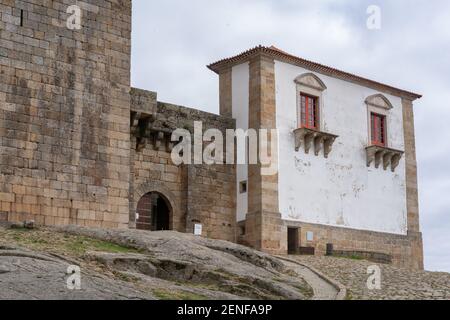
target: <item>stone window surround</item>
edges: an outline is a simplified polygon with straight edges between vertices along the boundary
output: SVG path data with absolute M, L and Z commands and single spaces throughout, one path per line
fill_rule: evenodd
M 301 93 L 309 96 L 316 97 L 318 102 L 318 130 L 323 127 L 322 124 L 323 119 L 322 115 L 323 105 L 323 93 L 327 88 L 323 81 L 314 74 L 312 73 L 304 73 L 296 78 L 294 81 L 296 84 L 296 90 L 297 112 L 297 128 L 301 128 Z
M 319 77 L 310 72 L 299 75 L 294 81 L 296 83 L 297 115 L 297 127 L 294 131 L 295 141 L 295 150 L 298 151 L 301 145 L 303 145 L 307 154 L 313 144 L 315 154 L 317 157 L 322 149 L 323 149 L 325 158 L 328 158 L 329 153 L 330 153 L 334 142 L 338 136 L 323 132 L 320 131 L 323 126 L 323 110 L 324 104 L 323 93 L 327 88 L 323 81 Z M 303 94 L 309 96 L 316 97 L 318 105 L 318 118 L 317 129 L 309 129 L 303 126 L 301 122 L 301 95 Z
M 370 167 L 372 163 L 375 163 L 375 168 L 379 168 L 381 164 L 385 171 L 390 166 L 393 173 L 398 165 L 404 153 L 403 151 L 391 148 L 389 138 L 389 122 L 390 112 L 393 108 L 393 106 L 385 96 L 381 94 L 375 94 L 366 98 L 365 102 L 367 106 L 368 142 L 366 149 L 367 161 L 367 166 Z M 377 114 L 385 117 L 385 146 L 374 145 L 372 141 L 372 126 L 371 115 L 373 114 Z
M 385 118 L 385 146 L 390 148 L 389 133 L 389 123 L 390 111 L 393 107 L 389 100 L 385 96 L 381 94 L 376 94 L 366 98 L 365 102 L 367 106 L 367 112 L 368 134 L 368 146 L 372 146 L 372 126 L 371 115 L 372 113 L 384 116 Z

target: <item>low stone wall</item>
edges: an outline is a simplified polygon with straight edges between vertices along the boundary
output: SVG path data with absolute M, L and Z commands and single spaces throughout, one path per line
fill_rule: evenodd
M 335 252 L 363 252 L 378 253 L 390 256 L 392 259 L 392 264 L 398 267 L 402 267 L 419 270 L 423 270 L 423 260 L 420 249 L 422 246 L 422 234 L 410 232 L 407 236 L 367 231 L 327 226 L 288 221 L 285 221 L 286 237 L 287 239 L 287 227 L 299 228 L 299 236 L 300 242 L 299 247 L 315 247 L 315 254 L 321 256 L 326 255 L 327 248 L 327 244 L 333 244 Z M 313 233 L 313 240 L 308 242 L 307 235 L 308 231 Z
M 358 259 L 362 259 L 375 262 L 378 263 L 388 264 L 392 264 L 392 255 L 377 252 L 359 251 L 352 250 L 348 251 L 344 250 L 333 250 L 330 256 L 339 257 L 354 258 Z

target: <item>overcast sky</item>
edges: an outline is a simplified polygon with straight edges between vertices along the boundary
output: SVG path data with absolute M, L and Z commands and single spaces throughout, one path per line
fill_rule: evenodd
M 260 44 L 269 46 L 274 45 L 287 52 L 366 77 L 425 95 L 415 105 L 417 147 L 419 166 L 419 177 L 421 220 L 424 237 L 426 266 L 427 270 L 450 271 L 450 28 L 450 0 L 416 1 L 398 0 L 394 1 L 284 0 L 169 0 L 161 1 L 133 0 L 133 35 L 132 86 L 157 92 L 160 100 L 218 113 L 218 77 L 207 69 L 206 65 L 219 59 L 233 55 Z M 366 26 L 368 5 L 378 5 L 381 9 L 381 30 L 369 30 Z

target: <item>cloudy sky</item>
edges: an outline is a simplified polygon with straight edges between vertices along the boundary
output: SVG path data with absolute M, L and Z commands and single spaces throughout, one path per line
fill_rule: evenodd
M 132 82 L 133 86 L 158 92 L 159 100 L 193 107 L 214 113 L 218 113 L 218 78 L 204 66 L 209 63 L 238 53 L 256 45 L 273 45 L 293 54 L 383 82 L 424 94 L 424 98 L 415 104 L 417 147 L 419 165 L 421 220 L 425 244 L 426 266 L 428 270 L 450 271 L 450 55 L 450 1 L 446 0 L 347 1 L 341 0 L 304 1 L 300 0 L 169 0 L 161 1 L 133 0 L 133 51 Z M 378 5 L 381 9 L 381 30 L 369 30 L 366 25 L 368 17 L 366 11 L 369 5 Z

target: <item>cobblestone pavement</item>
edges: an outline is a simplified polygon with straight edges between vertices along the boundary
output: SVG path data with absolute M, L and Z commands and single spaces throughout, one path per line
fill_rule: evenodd
M 343 258 L 319 257 L 302 256 L 300 257 L 291 257 L 322 272 L 329 277 L 334 279 L 346 287 L 348 291 L 347 295 L 347 299 L 364 300 L 437 300 L 450 300 L 450 273 L 425 272 L 413 271 L 396 268 L 388 265 L 378 264 L 381 270 L 381 290 L 369 290 L 367 286 L 367 281 L 369 277 L 368 268 L 376 264 L 368 261 L 347 259 Z

